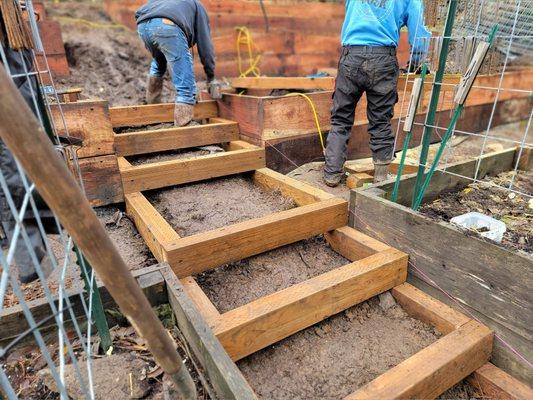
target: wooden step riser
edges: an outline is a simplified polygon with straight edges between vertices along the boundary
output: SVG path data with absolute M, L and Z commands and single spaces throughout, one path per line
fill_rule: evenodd
M 115 149 L 118 156 L 127 156 L 154 153 L 222 143 L 239 140 L 239 127 L 236 122 L 228 121 L 188 127 L 153 130 L 119 134 L 115 134 Z

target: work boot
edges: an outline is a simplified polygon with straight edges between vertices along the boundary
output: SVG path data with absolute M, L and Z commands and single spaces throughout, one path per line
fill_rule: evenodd
M 146 93 L 146 104 L 156 104 L 161 103 L 161 97 L 163 85 L 163 78 L 149 75 L 148 78 Z
M 374 176 L 373 183 L 376 184 L 387 180 L 391 178 L 392 177 L 389 173 L 389 169 L 390 161 L 374 161 Z
M 329 187 L 336 187 L 340 184 L 342 179 L 342 175 L 341 174 L 332 176 L 328 176 L 325 174 L 324 173 L 323 179 L 325 184 Z
M 182 127 L 190 125 L 193 123 L 194 105 L 183 103 L 176 103 L 175 106 L 174 119 L 174 123 L 175 127 Z

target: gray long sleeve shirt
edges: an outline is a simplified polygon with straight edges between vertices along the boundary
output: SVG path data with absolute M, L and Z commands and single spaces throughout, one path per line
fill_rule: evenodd
M 188 40 L 189 48 L 197 45 L 199 56 L 209 81 L 215 77 L 215 61 L 214 50 L 211 38 L 209 20 L 206 10 L 198 0 L 149 0 L 146 4 L 137 10 L 135 16 L 137 24 L 153 18 L 166 18 L 171 20 L 179 27 L 183 30 Z

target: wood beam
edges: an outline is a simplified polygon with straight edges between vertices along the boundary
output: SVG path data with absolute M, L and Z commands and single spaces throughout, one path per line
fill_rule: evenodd
M 325 237 L 330 246 L 338 253 L 342 255 L 346 258 L 352 261 L 356 261 L 380 252 L 390 249 L 391 247 L 362 233 L 348 226 L 345 226 L 326 233 L 325 232 Z
M 382 252 L 339 268 L 275 293 L 223 314 L 213 330 L 234 361 L 240 359 L 297 332 L 404 282 L 407 276 L 407 255 L 392 248 Z
M 111 121 L 113 128 L 140 126 L 159 123 L 174 122 L 174 113 L 175 103 L 166 103 L 164 104 L 142 105 L 115 107 L 109 109 Z M 218 109 L 216 101 L 201 101 L 194 106 L 194 119 L 204 119 L 218 117 Z
M 461 326 L 457 329 L 380 376 L 354 393 L 346 397 L 345 400 L 368 399 L 399 399 L 416 398 L 431 399 L 435 398 L 459 382 L 487 362 L 492 352 L 493 334 L 488 328 L 472 320 Z
M 235 140 L 239 140 L 239 130 L 238 123 L 229 121 L 203 125 L 144 131 L 119 134 L 115 134 L 115 147 L 117 155 L 125 156 L 152 153 L 221 143 Z
M 396 287 L 392 291 L 393 296 L 407 313 L 413 317 L 426 323 L 436 327 L 442 334 L 449 334 L 471 320 L 470 318 L 428 295 L 410 284 L 406 283 Z
M 255 183 L 267 190 L 274 191 L 279 191 L 283 196 L 292 198 L 299 206 L 315 203 L 315 202 L 334 198 L 335 196 L 315 187 L 267 168 L 266 168 L 256 170 L 253 177 Z
M 231 400 L 257 400 L 253 391 L 237 367 L 229 357 L 200 314 L 197 308 L 187 295 L 183 285 L 168 267 L 162 271 L 166 283 L 169 302 L 176 318 L 179 329 L 185 338 L 193 353 L 204 369 L 205 373 L 219 398 Z
M 201 314 L 211 328 L 215 326 L 219 319 L 221 314 L 219 312 L 201 288 L 193 277 L 188 277 L 181 279 L 182 286 L 183 284 L 184 289 L 187 294 L 191 299 L 199 310 Z
M 160 262 L 165 262 L 167 257 L 164 248 L 165 243 L 174 241 L 180 238 L 176 232 L 146 198 L 142 193 L 130 193 L 125 196 L 126 207 L 128 216 L 132 218 L 137 228 L 156 259 Z
M 483 398 L 489 398 L 493 400 L 528 400 L 533 399 L 533 389 L 490 363 L 486 363 L 467 378 L 469 383 L 481 392 Z
M 239 150 L 202 156 L 145 164 L 121 170 L 122 181 L 125 194 L 188 183 L 255 170 L 265 166 L 265 156 L 264 149 L 256 147 L 252 149 Z
M 229 262 L 236 261 L 332 230 L 347 225 L 347 205 L 346 201 L 336 198 L 276 213 L 207 232 L 201 233 L 170 242 L 165 246 L 168 262 L 177 276 L 181 278 L 196 274 Z

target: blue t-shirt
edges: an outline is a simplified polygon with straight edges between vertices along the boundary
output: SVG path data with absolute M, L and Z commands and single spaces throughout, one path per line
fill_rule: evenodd
M 342 30 L 342 45 L 390 46 L 398 46 L 401 27 L 408 26 L 409 42 L 412 48 L 413 62 L 420 62 L 425 56 L 428 50 L 431 34 L 424 25 L 424 16 L 422 0 L 346 0 L 346 15 Z

